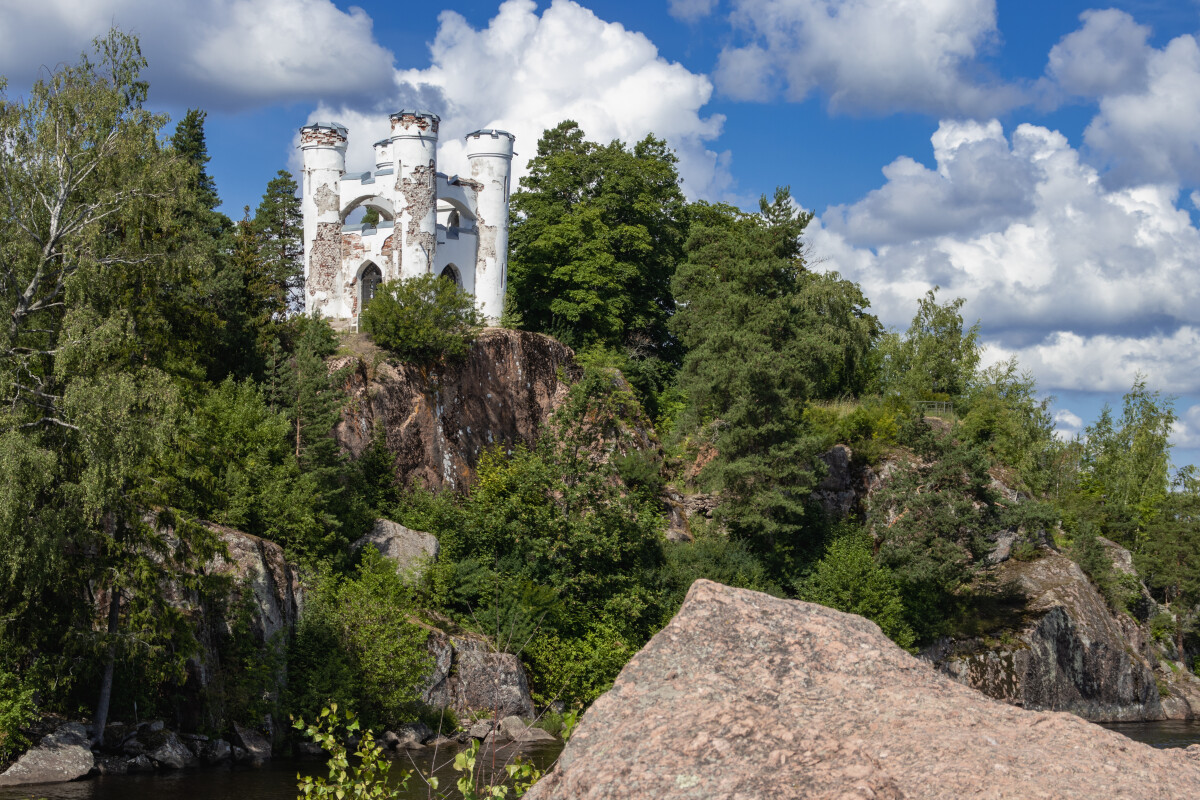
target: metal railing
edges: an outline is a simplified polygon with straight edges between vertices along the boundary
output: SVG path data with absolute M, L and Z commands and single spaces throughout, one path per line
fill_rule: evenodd
M 916 401 L 913 405 L 925 415 L 929 416 L 948 417 L 953 420 L 954 418 L 954 407 L 952 402 L 946 401 Z

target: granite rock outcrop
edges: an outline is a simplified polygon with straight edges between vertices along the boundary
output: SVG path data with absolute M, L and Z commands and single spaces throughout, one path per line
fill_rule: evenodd
M 356 551 L 367 545 L 373 545 L 382 556 L 395 563 L 397 574 L 406 581 L 419 582 L 425 567 L 435 562 L 440 554 L 440 545 L 436 537 L 428 533 L 410 529 L 398 523 L 387 520 L 380 519 L 375 521 L 373 529 L 355 542 L 352 547 Z
M 1034 561 L 1006 560 L 995 568 L 996 579 L 1017 586 L 1027 599 L 1018 617 L 1026 623 L 984 638 L 940 641 L 923 654 L 949 676 L 996 699 L 1032 709 L 1068 711 L 1094 721 L 1139 721 L 1165 718 L 1154 673 L 1141 641 L 1141 648 L 1130 646 L 1130 639 L 1098 591 L 1076 563 L 1058 553 L 1044 549 Z
M 501 718 L 513 715 L 528 718 L 534 716 L 535 711 L 524 666 L 516 655 L 497 651 L 485 640 L 475 635 L 452 635 L 436 629 L 431 631 L 427 643 L 433 667 L 422 691 L 421 700 L 430 706 L 451 708 L 461 718 L 468 718 L 475 712 L 486 712 Z
M 88 775 L 95 763 L 84 725 L 77 723 L 66 723 L 44 736 L 38 744 L 27 751 L 0 776 L 0 787 L 72 781 Z
M 579 374 L 572 349 L 550 337 L 535 333 L 497 328 L 483 329 L 463 361 L 434 370 L 420 366 L 389 361 L 379 352 L 373 357 L 350 355 L 332 360 L 330 371 L 349 369 L 345 388 L 350 398 L 334 434 L 344 449 L 356 458 L 369 447 L 377 430 L 382 430 L 388 450 L 395 456 L 396 475 L 406 486 L 417 482 L 431 489 L 450 488 L 464 490 L 471 484 L 480 455 L 492 445 L 534 444 L 541 427 L 566 396 L 569 385 Z
M 891 643 L 876 625 L 858 616 L 701 580 L 694 583 L 679 613 L 623 669 L 612 688 L 587 710 L 555 768 L 525 796 L 530 800 L 624 798 L 901 798 L 1127 798 L 1195 797 L 1200 793 L 1200 760 L 1181 750 L 1156 750 L 1067 713 L 1029 711 L 992 699 L 958 683 Z

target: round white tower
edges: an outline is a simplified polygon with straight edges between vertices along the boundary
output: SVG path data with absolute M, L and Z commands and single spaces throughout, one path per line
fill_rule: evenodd
M 374 143 L 373 145 L 376 157 L 376 170 L 381 170 L 391 168 L 394 163 L 390 139 L 384 139 Z
M 475 274 L 475 292 L 478 306 L 490 324 L 497 324 L 503 311 L 507 279 L 508 231 L 510 179 L 515 136 L 505 131 L 492 129 L 475 131 L 466 136 L 466 150 L 470 165 L 471 177 L 478 185 L 477 198 L 478 245 Z
M 440 118 L 431 112 L 402 110 L 391 115 L 391 154 L 395 164 L 395 180 L 396 230 L 402 238 L 400 253 L 400 275 L 406 279 L 431 273 L 436 247 L 436 150 Z
M 337 123 L 315 122 L 300 128 L 303 166 L 302 195 L 305 289 L 305 311 L 320 309 L 323 315 L 338 314 L 338 308 L 327 308 L 332 300 L 334 307 L 340 301 L 343 287 L 337 285 L 341 266 L 340 182 L 345 170 L 345 157 L 347 142 L 347 128 Z

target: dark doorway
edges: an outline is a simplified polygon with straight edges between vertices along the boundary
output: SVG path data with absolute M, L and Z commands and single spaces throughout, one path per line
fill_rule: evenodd
M 440 277 L 447 278 L 452 281 L 461 289 L 462 285 L 457 270 L 453 265 L 449 265 L 440 273 Z
M 383 282 L 381 271 L 377 265 L 371 263 L 363 270 L 360 280 L 360 309 L 364 309 L 377 292 L 379 285 Z

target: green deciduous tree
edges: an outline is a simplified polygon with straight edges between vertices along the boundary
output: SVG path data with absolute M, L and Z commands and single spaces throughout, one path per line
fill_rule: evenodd
M 1175 635 L 1177 651 L 1181 660 L 1184 652 L 1184 637 L 1186 628 L 1195 622 L 1195 608 L 1200 599 L 1200 482 L 1193 466 L 1187 466 L 1176 476 L 1173 489 L 1165 498 L 1157 515 L 1147 526 L 1142 547 L 1134 563 L 1150 591 L 1172 611 L 1175 617 Z
M 817 563 L 812 573 L 798 588 L 798 594 L 803 599 L 867 618 L 879 625 L 882 631 L 902 647 L 911 648 L 915 641 L 915 635 L 908 622 L 898 581 L 889 569 L 876 563 L 873 553 L 873 543 L 870 535 L 860 529 L 852 529 L 835 538 Z
M 1172 400 L 1148 389 L 1144 378 L 1138 376 L 1130 390 L 1124 396 L 1121 416 L 1116 421 L 1107 405 L 1096 422 L 1085 430 L 1079 478 L 1079 489 L 1083 503 L 1079 511 L 1092 519 L 1102 534 L 1137 552 L 1143 548 L 1147 528 L 1157 517 L 1169 491 L 1170 435 L 1175 416 Z
M 966 301 L 962 298 L 939 304 L 937 300 L 938 287 L 933 287 L 918 303 L 918 311 L 903 338 L 891 333 L 882 340 L 878 355 L 881 382 L 883 390 L 896 391 L 916 399 L 927 400 L 947 400 L 963 396 L 972 384 L 980 358 L 979 323 L 965 329 L 960 310 Z
M 962 435 L 986 448 L 994 460 L 1015 470 L 1026 487 L 1039 495 L 1049 489 L 1055 476 L 1051 475 L 1051 460 L 1057 447 L 1053 434 L 1054 426 L 1049 411 L 1053 398 L 1037 398 L 1035 381 L 1029 373 L 1020 373 L 1015 358 L 983 370 L 971 386 L 966 402 L 955 408 L 962 418 Z
M 566 121 L 544 133 L 520 190 L 513 193 L 509 270 L 509 308 L 519 314 L 525 327 L 556 336 L 577 349 L 598 344 L 629 352 L 636 358 L 678 361 L 678 349 L 666 326 L 674 307 L 671 284 L 686 234 L 686 208 L 676 169 L 677 160 L 664 141 L 648 136 L 629 149 L 618 140 L 603 146 L 589 141 L 575 122 Z
M 293 707 L 307 715 L 334 700 L 356 710 L 371 725 L 394 725 L 411 717 L 417 706 L 419 688 L 431 665 L 425 643 L 429 631 L 409 621 L 407 615 L 414 607 L 413 594 L 397 574 L 395 564 L 383 558 L 373 546 L 364 548 L 360 564 L 352 575 L 343 577 L 329 571 L 322 574 L 316 584 L 297 634 L 289 661 L 299 676 L 290 690 Z

